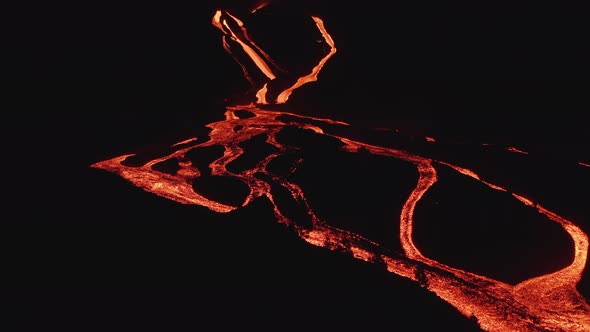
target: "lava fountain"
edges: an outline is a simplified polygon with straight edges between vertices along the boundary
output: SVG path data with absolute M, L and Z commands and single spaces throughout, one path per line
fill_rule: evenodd
M 285 225 L 302 239 L 312 245 L 348 254 L 357 259 L 384 266 L 387 271 L 414 281 L 454 307 L 464 316 L 475 318 L 484 331 L 590 331 L 590 305 L 576 288 L 586 265 L 589 244 L 587 235 L 572 221 L 547 208 L 543 204 L 482 178 L 474 171 L 447 161 L 402 149 L 365 142 L 343 134 L 351 124 L 336 120 L 302 115 L 279 110 L 278 104 L 286 103 L 293 92 L 303 85 L 317 80 L 320 72 L 329 59 L 336 53 L 335 43 L 320 17 L 309 17 L 321 35 L 325 53 L 308 73 L 293 79 L 285 79 L 284 72 L 265 51 L 254 42 L 242 20 L 228 10 L 220 9 L 215 12 L 211 23 L 222 32 L 222 45 L 238 61 L 253 89 L 252 100 L 246 103 L 226 106 L 225 119 L 206 125 L 210 130 L 207 139 L 190 138 L 172 145 L 164 153 L 138 163 L 127 163 L 137 154 L 128 154 L 95 163 L 92 167 L 115 173 L 144 190 L 179 203 L 199 205 L 220 213 L 226 213 L 247 205 L 256 198 L 263 197 L 271 201 L 277 222 Z M 448 167 L 458 174 L 480 182 L 488 190 L 505 192 L 519 203 L 561 226 L 573 241 L 574 258 L 571 264 L 557 271 L 528 279 L 513 285 L 482 275 L 450 266 L 425 256 L 413 240 L 414 213 L 424 195 L 438 181 L 437 170 L 441 167 Z M 285 129 L 293 127 L 338 141 L 342 150 L 349 154 L 365 153 L 398 160 L 414 167 L 418 175 L 416 184 L 401 208 L 398 222 L 401 252 L 390 251 L 378 242 L 349 230 L 333 226 L 318 216 L 308 201 L 305 190 L 287 174 L 278 174 L 268 165 L 280 157 L 292 155 L 290 172 L 294 171 L 302 161 L 297 154 L 297 148 L 282 142 L 279 137 Z M 246 184 L 249 190 L 245 199 L 237 205 L 218 201 L 201 192 L 195 180 L 204 177 L 230 177 Z M 261 137 L 270 151 L 250 167 L 237 169 L 232 165 L 247 155 L 242 143 Z M 223 151 L 219 157 L 204 166 L 189 158 L 190 153 L 217 147 Z M 304 213 L 295 218 L 287 212 L 276 194 L 278 188 L 287 194 Z M 165 162 L 175 164 L 173 170 L 164 172 L 158 166 Z M 524 151 L 509 146 L 506 151 L 526 155 Z M 427 144 L 437 144 L 437 139 L 425 137 Z M 269 2 L 260 2 L 252 13 L 264 7 Z M 579 162 L 581 166 L 588 167 L 587 163 Z

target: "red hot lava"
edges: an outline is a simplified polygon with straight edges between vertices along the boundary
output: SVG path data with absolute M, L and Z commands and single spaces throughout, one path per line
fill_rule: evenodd
M 280 74 L 275 63 L 250 37 L 248 31 L 241 20 L 226 10 L 217 10 L 211 23 L 223 32 L 223 46 L 231 53 L 232 47 L 238 47 L 267 80 L 261 84 L 250 77 L 245 62 L 239 61 L 246 76 L 254 86 L 258 86 L 255 101 L 242 105 L 227 106 L 224 120 L 208 124 L 210 129 L 209 140 L 201 142 L 194 138 L 173 144 L 168 155 L 151 160 L 140 166 L 126 166 L 124 162 L 131 154 L 95 163 L 92 167 L 116 173 L 134 185 L 152 193 L 180 203 L 201 205 L 217 212 L 225 213 L 249 204 L 254 198 L 265 197 L 272 203 L 277 221 L 290 225 L 302 239 L 313 245 L 328 249 L 347 252 L 353 257 L 364 261 L 384 264 L 388 271 L 422 284 L 430 291 L 453 306 L 464 316 L 476 318 L 481 328 L 487 331 L 590 331 L 590 305 L 576 288 L 585 267 L 589 246 L 588 237 L 576 224 L 526 197 L 512 193 L 514 199 L 560 225 L 573 239 L 574 260 L 570 265 L 558 271 L 529 279 L 514 285 L 446 265 L 423 255 L 413 240 L 414 211 L 422 197 L 437 181 L 437 167 L 449 166 L 459 174 L 479 181 L 490 189 L 511 193 L 510 189 L 485 181 L 474 171 L 440 160 L 433 159 L 399 149 L 374 145 L 325 132 L 325 126 L 350 126 L 343 122 L 327 119 L 304 116 L 261 107 L 261 105 L 285 103 L 293 91 L 304 84 L 315 81 L 323 66 L 336 51 L 335 44 L 320 17 L 311 17 L 329 50 L 309 72 L 279 92 L 273 101 L 268 98 L 268 85 L 273 83 Z M 276 175 L 267 169 L 269 162 L 278 157 L 289 153 L 289 148 L 278 141 L 277 134 L 287 126 L 294 126 L 336 139 L 342 143 L 342 149 L 353 154 L 361 151 L 402 161 L 412 165 L 418 170 L 419 178 L 402 208 L 399 220 L 402 255 L 387 253 L 379 244 L 363 236 L 330 225 L 316 215 L 307 202 L 306 195 L 299 185 L 283 176 Z M 187 157 L 188 151 L 221 145 L 224 149 L 223 156 L 208 164 L 211 176 L 227 176 L 237 178 L 248 185 L 249 193 L 241 205 L 232 205 L 207 198 L 191 185 L 195 179 L 205 175 Z M 276 149 L 250 169 L 235 172 L 229 171 L 227 165 L 245 153 L 239 144 L 259 135 L 264 135 L 266 142 Z M 297 220 L 289 219 L 279 207 L 271 191 L 273 185 L 285 188 L 292 197 L 311 216 L 311 225 L 303 225 Z M 165 173 L 154 169 L 154 165 L 170 159 L 177 159 L 179 167 L 174 173 Z M 280 118 L 287 115 L 298 120 L 287 124 Z M 249 111 L 253 116 L 241 119 L 238 112 Z M 251 13 L 263 7 L 269 2 L 263 0 Z M 527 153 L 515 148 L 507 148 L 510 152 Z M 436 139 L 425 137 L 428 142 L 436 144 Z

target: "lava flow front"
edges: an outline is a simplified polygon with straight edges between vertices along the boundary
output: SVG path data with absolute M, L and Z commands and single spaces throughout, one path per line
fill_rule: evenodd
M 227 106 L 224 120 L 207 124 L 210 131 L 207 139 L 191 138 L 172 145 L 164 154 L 131 163 L 136 154 L 129 154 L 95 163 L 92 167 L 115 173 L 144 190 L 180 203 L 201 205 L 217 212 L 226 213 L 247 205 L 256 198 L 265 197 L 272 203 L 277 221 L 285 225 L 309 244 L 350 254 L 354 258 L 385 266 L 388 271 L 416 282 L 456 308 L 463 316 L 476 318 L 481 329 L 488 331 L 590 331 L 590 305 L 576 288 L 585 268 L 589 246 L 588 237 L 576 224 L 538 202 L 481 176 L 473 170 L 439 158 L 398 148 L 365 142 L 346 134 L 350 123 L 286 112 L 273 105 L 285 103 L 294 90 L 307 83 L 316 81 L 323 66 L 336 52 L 335 44 L 320 17 L 310 17 L 310 23 L 315 25 L 323 38 L 324 54 L 307 74 L 292 80 L 284 79 L 284 72 L 251 38 L 243 22 L 228 10 L 218 10 L 213 17 L 213 25 L 223 32 L 223 45 L 239 62 L 254 90 L 252 100 L 246 103 Z M 510 196 L 517 203 L 562 227 L 573 241 L 573 262 L 559 270 L 525 280 L 513 285 L 487 276 L 453 267 L 425 256 L 414 241 L 414 216 L 424 195 L 437 183 L 441 168 L 450 169 L 459 176 L 468 178 L 482 184 L 482 190 L 498 191 Z M 399 220 L 390 221 L 399 224 L 400 251 L 391 250 L 378 241 L 344 228 L 335 226 L 318 216 L 303 188 L 291 176 L 304 161 L 298 146 L 284 142 L 282 135 L 292 129 L 337 141 L 343 154 L 368 154 L 397 160 L 414 168 L 417 174 L 417 181 L 399 212 Z M 248 193 L 241 202 L 219 201 L 200 191 L 198 180 L 206 177 L 231 178 L 247 185 Z M 251 163 L 243 144 L 260 139 L 267 148 L 267 152 Z M 218 148 L 219 154 L 204 164 L 195 161 L 194 154 Z M 279 159 L 289 161 L 288 171 L 276 172 L 271 165 Z M 303 213 L 292 214 L 282 201 L 287 199 Z M 505 150 L 527 157 L 527 152 L 511 147 Z M 424 137 L 425 144 L 438 145 L 438 139 Z M 163 163 L 174 165 L 170 169 L 162 170 Z M 251 11 L 260 10 L 264 3 Z M 261 75 L 256 78 L 253 71 Z

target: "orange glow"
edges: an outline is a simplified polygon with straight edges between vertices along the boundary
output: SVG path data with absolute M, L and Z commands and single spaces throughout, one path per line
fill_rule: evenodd
M 258 90 L 256 103 L 226 106 L 225 119 L 206 125 L 210 129 L 209 140 L 201 142 L 193 137 L 171 145 L 172 153 L 152 160 L 140 166 L 125 166 L 124 162 L 131 154 L 95 163 L 92 167 L 115 173 L 143 190 L 180 203 L 199 205 L 221 213 L 226 213 L 247 205 L 257 197 L 266 197 L 271 203 L 277 221 L 290 226 L 301 239 L 314 246 L 347 253 L 353 257 L 364 261 L 384 264 L 387 271 L 419 283 L 467 317 L 475 317 L 481 328 L 486 331 L 590 331 L 590 304 L 576 289 L 586 265 L 589 243 L 588 236 L 573 222 L 535 202 L 504 187 L 483 179 L 474 171 L 446 161 L 433 159 L 404 150 L 370 144 L 333 133 L 332 126 L 350 126 L 344 122 L 261 108 L 257 105 L 267 104 L 268 83 L 277 77 L 248 36 L 245 30 L 236 31 L 230 26 L 235 25 L 244 29 L 242 21 L 224 11 L 217 11 L 211 22 L 233 41 L 239 45 L 268 79 Z M 455 268 L 424 256 L 413 240 L 414 214 L 423 196 L 438 182 L 437 170 L 445 167 L 482 184 L 483 189 L 505 192 L 518 202 L 561 226 L 573 240 L 574 259 L 571 264 L 561 270 L 535 277 L 513 285 L 468 271 Z M 403 253 L 393 254 L 372 240 L 350 231 L 332 226 L 317 216 L 308 203 L 306 194 L 292 178 L 277 175 L 267 169 L 268 164 L 277 157 L 289 154 L 294 149 L 281 144 L 276 135 L 288 127 L 310 130 L 317 134 L 339 141 L 342 150 L 351 153 L 367 153 L 401 161 L 415 167 L 418 179 L 400 211 L 399 220 L 399 235 Z M 223 155 L 208 164 L 211 175 L 229 177 L 239 180 L 249 187 L 249 194 L 239 206 L 233 206 L 210 199 L 191 184 L 199 177 L 206 176 L 190 162 L 187 154 L 191 151 L 213 146 L 223 146 Z M 246 153 L 239 144 L 264 134 L 266 143 L 275 149 L 250 168 L 232 172 L 228 165 Z M 303 84 L 314 81 L 325 63 L 336 51 L 332 38 L 326 31 L 320 18 L 312 17 L 330 50 L 311 71 L 309 75 L 299 78 L 296 83 L 279 94 L 276 103 L 285 103 L 292 92 Z M 271 189 L 276 186 L 284 189 L 312 221 L 304 226 L 299 220 L 290 218 L 281 210 Z M 155 170 L 153 165 L 171 159 L 177 160 L 179 169 L 171 174 Z M 253 115 L 243 119 L 238 116 L 243 110 Z M 509 146 L 508 151 L 526 154 L 528 153 Z M 286 116 L 297 120 L 288 122 L 280 120 Z M 435 138 L 423 137 L 427 142 L 436 143 Z M 297 160 L 291 168 L 295 169 L 302 160 Z M 587 163 L 579 162 L 581 166 L 590 167 Z
M 235 207 L 216 202 L 208 199 L 200 195 L 193 190 L 191 185 L 185 181 L 179 181 L 183 175 L 192 177 L 200 175 L 199 171 L 186 166 L 186 170 L 178 172 L 177 176 L 167 175 L 152 169 L 153 164 L 166 159 L 170 156 L 155 160 L 141 167 L 135 168 L 127 168 L 120 163 L 132 155 L 125 155 L 113 159 L 97 163 L 91 166 L 110 171 L 118 174 L 129 181 L 136 186 L 160 196 L 185 204 L 192 204 L 206 206 L 212 210 L 218 212 L 229 212 L 235 209 Z
M 217 10 L 214 15 L 212 19 L 212 24 L 216 27 L 221 30 L 223 30 L 223 25 L 221 22 L 221 10 Z
M 311 82 L 316 81 L 319 73 L 329 58 L 333 56 L 336 52 L 335 44 L 331 36 L 327 32 L 321 19 L 317 17 L 312 17 L 326 42 L 330 46 L 330 50 L 326 56 L 322 58 L 316 66 L 312 69 L 311 73 L 305 76 L 299 78 L 294 85 L 288 88 L 281 92 L 277 98 L 277 103 L 281 104 L 286 102 L 293 91 L 298 88 L 307 83 Z
M 369 262 L 373 260 L 374 258 L 374 254 L 364 249 L 352 246 L 350 249 L 353 257 L 359 259 Z
M 259 10 L 265 7 L 269 4 L 270 4 L 271 0 L 265 0 L 261 1 L 253 7 L 253 9 L 249 12 L 254 13 Z
M 507 192 L 505 191 L 508 191 L 504 188 L 493 184 L 486 181 L 482 181 L 482 183 L 483 183 L 489 187 L 496 190 L 501 191 Z
M 276 73 L 272 70 L 267 62 L 271 63 L 276 69 L 278 67 L 275 62 L 261 49 L 252 41 L 242 21 L 228 12 L 224 12 L 228 18 L 223 18 L 222 10 L 218 10 L 213 17 L 213 25 L 222 31 L 232 40 L 240 45 L 242 49 L 248 56 L 262 73 L 266 76 L 269 81 L 273 81 L 277 78 Z M 320 60 L 316 66 L 312 68 L 310 73 L 304 76 L 298 78 L 296 82 L 291 86 L 286 88 L 279 93 L 276 99 L 276 104 L 282 104 L 287 101 L 294 90 L 308 83 L 316 81 L 319 73 L 326 63 L 336 52 L 336 48 L 332 38 L 325 28 L 323 20 L 318 17 L 312 16 L 311 18 L 320 32 L 326 44 L 330 47 L 330 51 Z M 256 98 L 258 104 L 268 104 L 275 103 L 267 99 L 268 87 L 268 82 L 265 82 L 262 88 L 257 91 Z M 253 81 L 247 73 L 246 67 L 241 61 L 236 58 L 248 79 L 253 85 Z M 228 20 L 236 24 L 240 29 L 240 34 L 233 31 L 228 22 Z M 231 48 L 227 46 L 224 40 L 224 48 L 231 54 Z M 267 5 L 270 2 L 263 2 L 261 8 Z
M 272 80 L 276 78 L 276 77 L 272 70 L 262 57 L 255 50 L 256 46 L 249 39 L 245 33 L 244 35 L 241 29 L 240 31 L 244 36 L 244 38 L 240 38 L 236 32 L 230 27 L 230 23 L 232 22 L 238 25 L 238 27 L 243 28 L 243 22 L 228 13 L 226 18 L 222 18 L 223 14 L 221 10 L 218 10 L 213 17 L 213 25 L 218 28 L 230 37 L 230 39 L 239 44 L 243 50 L 252 60 L 258 68 L 268 79 Z M 230 50 L 227 47 L 226 50 Z
M 528 154 L 528 152 L 524 151 L 514 147 L 507 147 L 506 150 L 511 152 L 523 154 Z
M 462 174 L 473 178 L 477 180 L 480 180 L 479 175 L 470 170 L 444 162 L 439 162 L 442 164 L 450 167 L 454 169 L 458 172 Z
M 512 195 L 517 199 L 522 202 L 526 205 L 529 206 L 533 206 L 535 205 L 534 202 L 520 195 L 513 193 Z
M 258 105 L 259 104 L 268 104 L 266 97 L 267 91 L 268 93 L 267 83 L 265 83 L 261 89 L 257 91 L 256 96 Z
M 305 234 L 301 237 L 309 243 L 316 246 L 322 247 L 326 246 L 327 240 L 327 235 L 324 233 L 318 230 L 311 230 L 313 231 L 302 233 Z

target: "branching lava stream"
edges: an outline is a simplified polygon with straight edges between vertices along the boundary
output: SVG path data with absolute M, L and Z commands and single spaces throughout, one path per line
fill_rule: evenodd
M 208 140 L 188 139 L 171 146 L 168 154 L 133 166 L 126 165 L 125 161 L 134 153 L 95 163 L 92 167 L 116 173 L 134 185 L 152 193 L 180 203 L 201 205 L 217 212 L 226 213 L 247 205 L 256 198 L 265 197 L 273 204 L 276 219 L 293 230 L 305 241 L 316 246 L 347 253 L 356 258 L 367 262 L 383 264 L 388 271 L 416 282 L 456 308 L 463 316 L 475 318 L 484 331 L 590 331 L 590 304 L 576 289 L 586 264 L 589 243 L 587 235 L 573 222 L 544 207 L 540 202 L 535 202 L 504 187 L 484 180 L 474 171 L 454 164 L 408 151 L 366 143 L 340 134 L 332 128 L 347 128 L 349 123 L 285 112 L 269 105 L 285 103 L 293 91 L 304 84 L 316 81 L 323 66 L 336 52 L 335 44 L 319 17 L 311 18 L 322 36 L 326 52 L 308 74 L 300 77 L 294 82 L 278 84 L 281 72 L 271 58 L 252 41 L 242 21 L 226 10 L 218 10 L 213 17 L 213 25 L 222 31 L 224 48 L 233 54 L 232 47 L 238 47 L 264 78 L 261 82 L 249 75 L 247 63 L 235 55 L 251 84 L 255 87 L 255 99 L 245 104 L 227 106 L 224 120 L 208 124 L 210 131 Z M 460 175 L 477 180 L 491 190 L 503 191 L 512 195 L 514 199 L 560 225 L 573 239 L 574 260 L 568 266 L 558 271 L 526 280 L 513 286 L 482 275 L 451 267 L 423 255 L 413 240 L 413 217 L 421 198 L 437 181 L 437 167 L 451 167 Z M 279 176 L 268 169 L 269 163 L 277 157 L 292 154 L 297 148 L 281 143 L 277 135 L 287 127 L 294 127 L 337 140 L 341 143 L 341 149 L 352 154 L 361 152 L 396 159 L 414 166 L 418 174 L 418 180 L 402 208 L 399 221 L 402 253 L 393 253 L 375 241 L 347 230 L 335 227 L 318 217 L 310 206 L 302 188 L 284 175 Z M 230 204 L 216 201 L 199 192 L 198 186 L 193 186 L 194 179 L 207 176 L 233 177 L 248 185 L 249 192 L 242 204 Z M 258 136 L 264 137 L 267 144 L 275 148 L 272 152 L 257 162 L 254 167 L 237 172 L 228 170 L 228 165 L 246 153 L 240 144 Z M 309 216 L 311 223 L 303 223 L 285 215 L 271 189 L 274 185 L 286 189 L 292 198 Z M 223 147 L 223 155 L 209 164 L 207 170 L 197 167 L 186 155 L 191 151 L 216 146 Z M 156 164 L 172 160 L 179 164 L 175 172 L 163 172 L 154 168 Z M 510 147 L 508 151 L 524 154 L 527 152 Z M 434 138 L 425 137 L 429 144 L 438 144 Z M 274 88 L 277 97 L 269 96 Z M 297 159 L 291 168 L 297 168 Z

